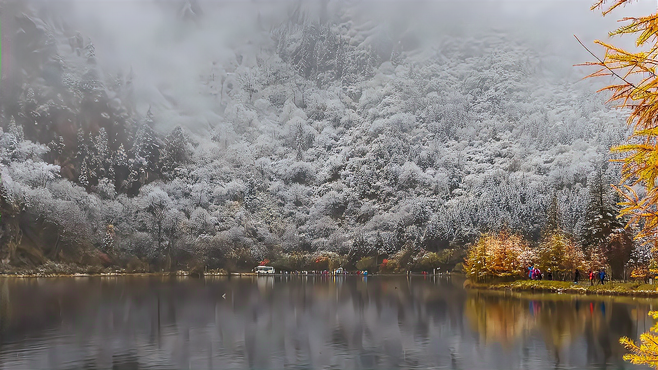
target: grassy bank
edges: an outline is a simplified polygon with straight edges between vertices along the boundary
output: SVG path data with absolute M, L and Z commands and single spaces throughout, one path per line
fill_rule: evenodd
M 468 280 L 464 283 L 464 287 L 468 289 L 491 290 L 507 290 L 519 292 L 555 293 L 578 294 L 609 295 L 646 297 L 658 297 L 658 285 L 651 285 L 638 282 L 608 282 L 603 285 L 598 285 L 590 286 L 589 282 L 582 281 L 577 284 L 572 282 L 540 280 L 520 280 L 509 282 L 472 282 Z

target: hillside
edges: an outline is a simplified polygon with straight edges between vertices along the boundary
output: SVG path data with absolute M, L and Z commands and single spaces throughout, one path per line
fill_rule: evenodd
M 140 95 L 145 89 L 128 64 L 122 74 L 105 67 L 91 40 L 42 8 L 9 2 L 1 10 L 13 15 L 8 34 L 11 54 L 4 53 L 1 92 L 0 170 L 2 174 L 0 252 L 4 266 L 34 266 L 53 261 L 155 268 L 183 268 L 197 263 L 210 268 L 245 269 L 264 259 L 305 253 L 315 256 L 334 251 L 353 267 L 363 256 L 385 257 L 404 249 L 439 252 L 445 265 L 460 261 L 463 247 L 484 231 L 508 228 L 536 242 L 546 222 L 551 202 L 559 203 L 559 224 L 577 240 L 585 233 L 587 207 L 597 174 L 604 184 L 617 182 L 618 170 L 609 163 L 609 147 L 624 140 L 626 130 L 623 114 L 608 108 L 590 83 L 556 72 L 547 53 L 502 31 L 465 35 L 442 35 L 432 46 L 421 45 L 410 33 L 389 36 L 376 25 L 361 21 L 351 9 L 320 12 L 317 19 L 294 7 L 285 19 L 253 36 L 258 44 L 235 46 L 226 57 L 198 62 L 208 67 L 184 84 L 197 92 L 177 95 L 177 86 L 158 86 L 158 94 Z M 191 29 L 203 19 L 203 5 L 191 1 L 174 10 L 178 20 Z M 606 190 L 606 203 L 614 204 L 613 196 Z

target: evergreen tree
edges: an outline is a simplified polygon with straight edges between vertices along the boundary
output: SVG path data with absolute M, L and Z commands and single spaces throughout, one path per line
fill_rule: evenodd
M 113 153 L 112 158 L 112 162 L 110 166 L 110 171 L 108 175 L 108 178 L 113 181 L 113 182 L 118 192 L 120 190 L 124 187 L 123 182 L 129 177 L 128 157 L 122 142 L 117 150 L 117 151 Z
M 86 97 L 94 100 L 92 101 L 99 102 L 95 99 L 99 99 L 104 93 L 104 84 L 97 66 L 96 54 L 94 45 L 90 40 L 85 49 L 85 55 L 87 59 L 87 64 L 88 66 L 80 81 L 79 87 L 84 92 Z
M 303 153 L 305 149 L 304 130 L 304 122 L 300 120 L 296 125 L 295 129 L 294 138 L 294 144 L 296 151 L 296 156 L 297 160 L 302 160 L 303 156 Z
M 585 221 L 582 238 L 583 246 L 591 248 L 601 248 L 605 249 L 608 238 L 615 230 L 623 228 L 623 223 L 617 217 L 619 210 L 611 195 L 605 180 L 603 169 L 599 168 L 595 173 L 590 182 L 589 187 L 589 200 L 586 212 Z
M 152 171 L 156 171 L 159 158 L 159 155 L 161 144 L 154 131 L 148 123 L 149 119 L 147 118 L 146 122 L 140 126 L 136 134 L 132 150 L 133 157 L 138 161 L 136 163 L 143 167 L 144 170 Z
M 337 49 L 335 53 L 335 77 L 338 81 L 342 79 L 344 70 L 346 66 L 346 55 L 343 38 L 341 34 L 338 39 L 337 45 Z
M 59 160 L 59 157 L 62 155 L 64 146 L 65 146 L 63 137 L 61 136 L 56 136 L 58 137 L 53 138 L 48 145 L 49 150 L 50 148 L 50 154 L 49 152 L 50 159 L 53 163 L 57 164 Z
M 113 159 L 113 165 L 116 167 L 127 167 L 128 165 L 128 157 L 124 147 L 123 143 L 122 143 L 114 154 Z
M 116 173 L 115 168 L 113 165 L 109 165 L 108 168 L 106 178 L 110 180 L 111 180 L 112 183 L 114 183 L 116 179 Z
M 544 239 L 548 237 L 556 232 L 561 230 L 560 219 L 560 211 L 558 201 L 557 194 L 554 193 L 550 204 L 547 213 L 546 223 L 545 224 L 541 234 L 541 238 Z
M 391 63 L 395 66 L 399 65 L 403 63 L 402 49 L 402 45 L 399 41 L 393 48 L 390 58 Z
M 140 178 L 141 180 L 140 171 L 141 173 L 139 166 L 135 164 L 135 160 L 131 159 L 129 162 L 129 173 L 127 179 L 125 180 L 125 184 L 122 184 L 121 188 L 128 191 L 129 195 L 134 195 L 138 192 L 140 185 Z
M 129 172 L 127 182 L 127 190 L 130 195 L 136 195 L 140 187 L 146 183 L 151 175 L 159 173 L 159 162 L 161 143 L 152 127 L 153 123 L 153 115 L 150 108 L 145 119 L 138 129 L 135 135 L 135 139 L 131 149 L 132 157 L 128 162 Z
M 8 127 L 8 133 L 13 134 L 17 142 L 21 142 L 24 141 L 24 136 L 23 127 L 19 125 L 17 125 L 14 116 L 11 116 L 10 119 Z
M 113 253 L 114 251 L 115 241 L 116 235 L 114 230 L 114 226 L 110 224 L 111 225 L 107 225 L 106 232 L 102 242 L 103 247 L 102 250 L 106 253 Z
M 87 163 L 86 158 L 82 160 L 82 163 L 80 167 L 80 171 L 78 179 L 79 184 L 84 187 L 87 188 L 89 187 L 89 172 Z
M 88 156 L 89 150 L 85 134 L 82 128 L 79 128 L 77 134 L 77 147 L 76 158 L 80 166 L 84 160 Z
M 189 141 L 182 128 L 178 125 L 165 139 L 165 144 L 160 156 L 161 162 L 161 169 L 162 173 L 170 177 L 173 177 L 173 171 L 179 166 L 186 163 L 190 160 L 191 154 L 189 147 Z
M 86 47 L 85 48 L 85 56 L 87 59 L 87 63 L 90 64 L 96 64 L 96 57 L 95 48 L 92 42 L 90 40 Z
M 101 128 L 98 134 L 92 142 L 93 151 L 93 155 L 91 159 L 91 169 L 96 175 L 98 179 L 106 177 L 107 173 L 106 169 L 109 162 L 109 154 L 107 134 L 104 128 Z
M 154 116 L 152 112 L 150 105 L 149 108 L 146 114 L 145 123 L 148 127 L 152 128 L 154 125 Z
M 110 89 L 116 92 L 121 92 L 124 85 L 124 81 L 123 74 L 121 70 L 119 70 L 110 87 Z

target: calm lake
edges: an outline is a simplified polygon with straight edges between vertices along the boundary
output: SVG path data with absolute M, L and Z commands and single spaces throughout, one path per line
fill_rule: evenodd
M 204 279 L 149 277 L 31 279 L 0 278 L 0 369 L 328 369 L 624 369 L 640 369 L 622 362 L 623 350 L 617 342 L 622 335 L 636 338 L 654 323 L 647 315 L 656 300 L 581 296 L 487 293 L 466 291 L 457 277 L 301 277 L 216 277 Z

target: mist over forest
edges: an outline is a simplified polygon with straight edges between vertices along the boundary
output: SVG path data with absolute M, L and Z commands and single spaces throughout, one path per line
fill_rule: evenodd
M 248 270 L 267 258 L 284 270 L 319 264 L 322 256 L 335 256 L 341 265 L 355 267 L 367 257 L 376 261 L 410 250 L 411 265 L 428 253 L 435 253 L 434 266 L 451 266 L 463 260 L 465 248 L 483 232 L 509 230 L 536 244 L 551 222 L 582 245 L 595 242 L 601 227 L 616 229 L 617 198 L 609 184 L 619 183 L 619 169 L 611 160 L 610 148 L 623 142 L 628 134 L 624 113 L 605 103 L 607 96 L 595 93 L 605 81 L 582 80 L 592 70 L 572 65 L 593 59 L 571 35 L 575 34 L 589 46 L 594 38 L 605 39 L 617 22 L 589 10 L 589 1 L 462 1 L 458 2 L 284 1 L 21 1 L 1 0 L 2 54 L 0 93 L 0 267 L 5 270 L 67 264 L 161 271 L 202 266 L 207 269 Z M 645 14 L 649 3 L 623 9 L 628 14 Z

